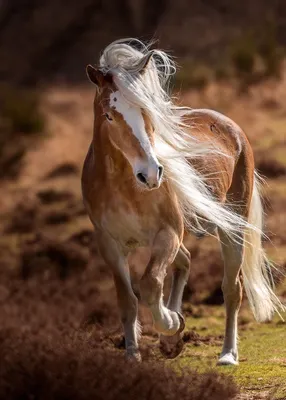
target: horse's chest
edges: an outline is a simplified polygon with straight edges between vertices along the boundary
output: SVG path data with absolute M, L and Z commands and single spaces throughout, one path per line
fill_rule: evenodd
M 118 209 L 115 211 L 111 210 L 107 210 L 101 217 L 101 228 L 108 232 L 111 236 L 125 248 L 132 249 L 140 246 L 144 246 L 148 245 L 152 236 L 152 230 L 144 217 L 140 216 L 134 212 L 126 211 L 122 209 Z

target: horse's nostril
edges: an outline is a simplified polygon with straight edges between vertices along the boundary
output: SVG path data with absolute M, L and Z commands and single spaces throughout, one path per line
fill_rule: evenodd
M 163 166 L 159 166 L 158 169 L 158 175 L 160 180 L 162 176 L 163 174 L 163 170 L 164 170 Z
M 138 180 L 142 183 L 147 184 L 147 181 L 145 175 L 143 173 L 139 173 L 136 175 Z

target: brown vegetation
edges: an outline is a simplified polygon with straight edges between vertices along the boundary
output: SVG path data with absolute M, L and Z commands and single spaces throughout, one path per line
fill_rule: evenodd
M 199 374 L 192 372 L 180 375 L 158 363 L 145 363 L 141 365 L 128 362 L 121 356 L 109 350 L 102 350 L 98 346 L 68 337 L 53 336 L 47 343 L 46 334 L 38 333 L 36 337 L 27 337 L 27 335 L 1 331 L 0 340 L 0 345 L 2 360 L 0 375 L 0 397 L 7 400 L 22 399 L 60 400 L 64 399 L 87 400 L 92 398 L 100 400 L 121 400 L 125 399 L 152 400 L 175 399 L 179 398 L 187 400 L 230 399 L 238 392 L 231 379 L 212 373 Z
M 31 224 L 27 223 L 29 217 L 22 203 L 11 211 L 12 218 L 2 241 L 0 300 L 0 315 L 1 319 L 0 340 L 1 367 L 0 372 L 0 398 L 9 400 L 24 399 L 72 399 L 81 400 L 93 398 L 100 399 L 175 399 L 178 395 L 184 399 L 232 399 L 238 391 L 231 379 L 223 377 L 213 372 L 201 374 L 187 370 L 176 373 L 154 358 L 150 352 L 151 348 L 143 348 L 144 360 L 142 365 L 127 362 L 117 349 L 123 349 L 124 339 L 120 334 L 121 331 L 112 279 L 109 271 L 98 256 L 95 248 L 91 229 L 78 230 L 65 240 L 61 240 L 59 235 L 53 239 L 40 233 L 38 228 L 47 221 L 40 219 L 38 213 L 44 213 L 46 204 L 54 207 L 70 199 L 70 196 L 60 196 L 51 190 L 38 192 L 41 202 L 36 208 Z M 184 341 L 198 343 L 207 341 L 190 332 L 185 334 Z M 153 343 L 157 339 L 150 325 L 144 326 L 144 342 L 149 336 Z M 12 248 L 13 239 L 20 238 L 21 234 L 23 239 L 20 246 Z M 62 230 L 68 229 L 63 220 L 60 225 Z M 49 231 L 47 224 L 45 231 Z
M 11 86 L 3 85 L 0 88 L 0 179 L 15 177 L 19 172 L 23 158 L 27 149 L 31 142 L 36 140 L 39 135 L 44 131 L 44 119 L 39 109 L 39 97 L 37 93 L 31 90 L 17 89 Z

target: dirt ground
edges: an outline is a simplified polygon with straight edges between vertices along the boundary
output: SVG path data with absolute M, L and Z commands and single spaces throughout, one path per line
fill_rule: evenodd
M 158 356 L 156 335 L 153 330 L 149 314 L 143 309 L 139 310 L 143 326 L 142 350 L 144 361 L 142 367 L 127 365 L 122 356 L 123 342 L 111 274 L 98 255 L 91 226 L 82 203 L 80 185 L 81 168 L 91 138 L 93 89 L 82 87 L 47 88 L 42 97 L 42 108 L 47 120 L 47 128 L 43 139 L 32 144 L 24 158 L 18 178 L 1 181 L 0 214 L 1 228 L 0 247 L 0 355 L 0 399 L 88 399 L 92 398 L 119 399 L 128 397 L 139 399 L 174 399 L 178 397 L 192 399 L 221 399 L 234 398 L 238 390 L 230 377 L 221 376 L 216 372 L 194 373 L 184 363 L 183 374 L 174 372 L 174 368 L 166 365 Z M 270 258 L 277 263 L 278 271 L 284 271 L 286 264 L 286 209 L 285 205 L 286 173 L 285 141 L 286 111 L 286 78 L 279 83 L 267 82 L 256 87 L 247 95 L 239 96 L 234 86 L 228 83 L 213 84 L 200 91 L 192 91 L 181 95 L 182 103 L 195 107 L 208 107 L 226 113 L 245 129 L 254 148 L 258 169 L 266 178 L 265 195 L 266 231 L 271 241 L 265 244 Z M 192 254 L 192 268 L 189 283 L 184 296 L 184 309 L 187 315 L 194 315 L 193 305 L 212 310 L 208 305 L 219 305 L 223 302 L 220 287 L 222 276 L 222 263 L 216 240 L 212 238 L 199 240 L 191 238 L 188 246 Z M 131 260 L 133 278 L 138 280 L 144 266 L 144 253 Z M 277 281 L 283 282 L 282 273 L 276 273 Z M 286 290 L 280 289 L 280 295 L 286 299 Z

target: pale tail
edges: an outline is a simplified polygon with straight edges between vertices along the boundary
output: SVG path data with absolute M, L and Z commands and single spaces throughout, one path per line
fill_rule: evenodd
M 273 283 L 270 269 L 271 265 L 268 261 L 262 246 L 262 233 L 263 212 L 259 189 L 259 183 L 257 177 L 255 179 L 253 193 L 250 209 L 249 223 L 259 229 L 257 230 L 246 228 L 245 241 L 245 248 L 244 259 L 242 267 L 242 271 L 244 286 L 250 305 L 255 317 L 259 321 L 266 321 L 271 319 L 274 312 L 285 311 L 285 308 L 273 291 Z

